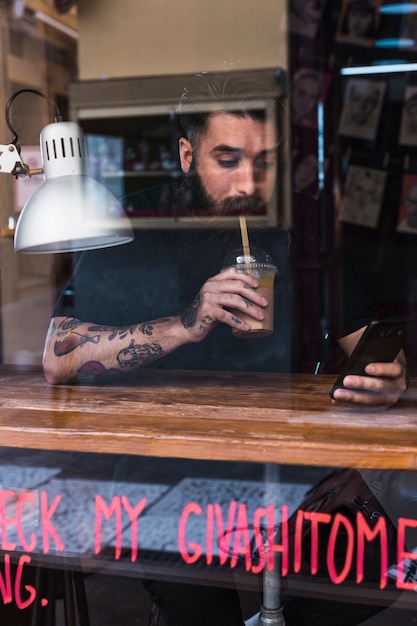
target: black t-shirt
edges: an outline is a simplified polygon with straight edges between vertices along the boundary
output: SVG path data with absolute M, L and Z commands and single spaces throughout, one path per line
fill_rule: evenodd
M 211 228 L 178 228 L 174 229 L 135 230 L 135 240 L 129 244 L 83 253 L 70 282 L 74 302 L 69 310 L 63 294 L 54 309 L 53 316 L 71 316 L 86 322 L 115 326 L 127 326 L 179 314 L 189 306 L 205 281 L 220 271 L 226 254 L 241 245 L 239 229 L 216 230 Z M 191 369 L 280 372 L 293 370 L 292 340 L 295 325 L 289 232 L 281 227 L 250 230 L 251 244 L 268 250 L 278 270 L 275 283 L 274 322 L 274 333 L 268 337 L 238 339 L 234 338 L 230 327 L 220 323 L 202 342 L 185 345 L 148 366 L 169 369 Z M 367 297 L 359 290 L 355 297 L 348 297 L 350 310 L 346 317 L 346 328 L 338 331 L 340 335 L 346 334 L 370 321 Z M 140 192 L 133 197 L 136 211 L 139 205 L 148 208 L 157 202 L 155 192 Z M 354 281 L 350 279 L 349 291 L 353 290 Z M 129 206 L 132 206 L 132 197 L 128 197 Z

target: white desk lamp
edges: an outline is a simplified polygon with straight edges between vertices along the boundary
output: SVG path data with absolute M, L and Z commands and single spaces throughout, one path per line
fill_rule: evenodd
M 41 186 L 27 201 L 19 217 L 15 232 L 14 247 L 16 252 L 37 253 L 66 252 L 108 247 L 127 243 L 133 239 L 133 232 L 129 219 L 121 205 L 107 189 L 87 174 L 87 156 L 83 132 L 79 126 L 72 122 L 63 122 L 61 113 L 54 102 L 57 113 L 54 123 L 47 125 L 42 131 L 40 137 L 42 168 L 31 171 L 22 160 L 16 134 L 9 121 L 9 113 L 10 107 L 16 97 L 23 92 L 34 93 L 50 100 L 47 96 L 36 90 L 22 89 L 13 94 L 6 105 L 6 123 L 15 136 L 10 144 L 0 145 L 0 172 L 11 174 L 17 178 L 40 174 L 44 174 L 45 181 Z

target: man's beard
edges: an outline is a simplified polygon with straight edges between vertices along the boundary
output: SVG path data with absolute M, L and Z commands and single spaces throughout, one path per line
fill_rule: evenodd
M 256 194 L 253 194 L 249 196 L 237 196 L 225 198 L 219 205 L 219 212 L 215 214 L 224 215 L 267 215 L 267 205 L 260 196 Z
M 266 215 L 268 211 L 268 207 L 266 203 L 258 194 L 233 196 L 227 197 L 220 201 L 214 200 L 207 192 L 200 176 L 194 167 L 186 176 L 180 192 L 180 197 L 183 204 L 183 209 L 196 215 L 228 216 L 249 215 Z M 181 203 L 178 208 L 181 212 Z

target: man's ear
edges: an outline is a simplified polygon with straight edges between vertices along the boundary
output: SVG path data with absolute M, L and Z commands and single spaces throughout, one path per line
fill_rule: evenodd
M 179 153 L 181 168 L 184 173 L 187 173 L 190 169 L 193 157 L 193 150 L 190 142 L 186 138 L 182 137 L 179 140 Z

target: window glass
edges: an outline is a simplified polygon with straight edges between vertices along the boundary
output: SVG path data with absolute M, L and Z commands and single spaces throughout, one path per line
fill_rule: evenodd
M 73 612 L 77 623 L 227 626 L 286 624 L 337 625 L 411 623 L 415 618 L 417 528 L 413 383 L 416 366 L 417 104 L 415 4 L 374 0 L 241 0 L 173 3 L 96 0 L 16 0 L 0 3 L 2 103 L 0 161 L 0 316 L 0 428 L 3 436 L 0 451 L 0 613 L 5 624 L 69 623 Z

